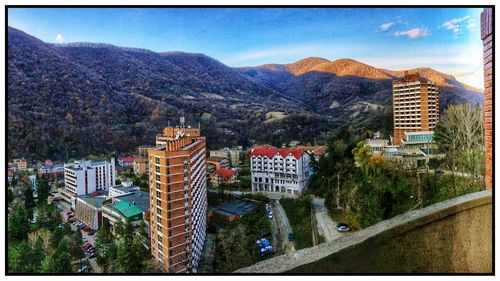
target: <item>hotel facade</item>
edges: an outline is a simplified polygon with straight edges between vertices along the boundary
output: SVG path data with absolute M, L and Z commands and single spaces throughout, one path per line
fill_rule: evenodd
M 404 79 L 398 80 L 394 80 L 392 84 L 393 88 L 393 108 L 394 134 L 392 144 L 399 145 L 404 137 L 406 132 L 426 132 L 433 131 L 439 120 L 439 93 L 438 88 L 435 83 L 422 77 L 418 73 L 412 74 L 405 73 Z
M 170 272 L 195 272 L 200 258 L 206 233 L 207 207 L 206 168 L 205 160 L 206 156 L 206 139 L 200 133 L 200 129 L 186 128 L 181 117 L 181 124 L 176 127 L 168 127 L 163 130 L 163 134 L 157 135 L 156 140 L 157 147 L 148 149 L 150 190 L 150 222 L 151 254 L 164 270 Z
M 269 148 L 261 147 L 257 147 L 251 150 L 251 163 L 252 191 L 256 192 L 263 191 L 300 195 L 306 187 L 312 174 L 311 158 L 305 150 L 299 149 Z

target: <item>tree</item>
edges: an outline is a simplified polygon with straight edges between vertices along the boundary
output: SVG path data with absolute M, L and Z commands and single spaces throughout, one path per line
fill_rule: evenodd
M 117 256 L 116 260 L 118 269 L 120 273 L 138 273 L 142 272 L 147 256 L 147 252 L 143 244 L 142 236 L 135 233 L 132 225 L 128 220 L 124 223 L 118 223 L 115 230 L 117 243 Z
M 44 177 L 42 177 L 38 179 L 38 185 L 37 189 L 38 193 L 38 204 L 46 204 L 47 200 L 48 197 L 50 192 L 50 188 L 47 179 Z
M 16 205 L 13 210 L 9 218 L 8 225 L 8 232 L 10 240 L 19 241 L 26 239 L 30 228 L 30 224 L 29 220 L 28 215 L 24 206 L 20 205 Z
M 43 261 L 43 266 L 44 270 L 48 273 L 71 273 L 72 271 L 71 261 L 71 257 L 67 250 L 69 250 L 65 242 L 61 242 L 54 253 L 51 257 L 49 261 Z
M 484 175 L 484 117 L 482 108 L 478 106 L 472 107 L 466 104 L 460 104 L 456 105 L 451 105 L 446 109 L 444 114 L 435 130 L 435 140 L 440 150 L 446 154 L 445 161 L 447 169 L 452 172 L 453 188 L 455 192 L 457 187 L 456 183 L 455 172 L 458 169 L 472 174 L 472 179 L 476 180 Z

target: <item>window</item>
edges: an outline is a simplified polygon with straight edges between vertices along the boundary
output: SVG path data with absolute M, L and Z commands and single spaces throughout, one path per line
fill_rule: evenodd
M 157 206 L 160 207 L 161 207 L 161 200 L 157 199 Z
M 157 222 L 160 223 L 162 222 L 162 219 L 159 215 L 157 218 Z
M 157 228 L 160 233 L 162 230 L 162 226 L 159 224 L 157 224 Z
M 158 207 L 157 208 L 157 214 L 160 215 L 162 214 L 162 210 Z
M 157 182 L 156 184 L 156 188 L 159 189 L 161 189 L 161 184 Z
M 160 173 L 160 167 L 158 166 L 156 166 L 156 172 L 159 173 Z
M 157 190 L 156 193 L 156 197 L 160 197 L 159 198 L 161 197 L 161 192 Z
M 157 181 L 161 181 L 161 178 L 159 174 L 156 174 L 156 179 Z
M 160 164 L 160 159 L 161 158 L 157 157 L 156 156 L 155 161 L 156 164 Z
M 158 241 L 161 242 L 162 242 L 162 236 L 158 234 Z

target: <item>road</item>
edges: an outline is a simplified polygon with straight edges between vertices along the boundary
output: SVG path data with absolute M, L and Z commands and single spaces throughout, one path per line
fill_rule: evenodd
M 473 175 L 466 173 L 458 171 L 455 171 L 455 176 L 464 177 L 473 177 Z M 441 173 L 447 175 L 452 175 L 453 173 L 452 171 L 448 170 L 439 170 L 443 172 Z M 436 173 L 435 172 L 435 170 L 430 169 L 428 172 L 432 174 Z M 483 178 L 483 176 L 482 175 L 478 175 L 478 177 Z
M 92 270 L 92 272 L 97 273 L 102 273 L 102 268 L 98 266 L 95 258 L 89 259 L 87 256 L 82 260 L 86 261 L 83 263 L 90 263 Z M 60 201 L 56 202 L 53 203 L 57 206 L 62 206 L 63 210 L 60 212 L 64 222 L 65 221 L 67 216 L 66 213 L 70 209 L 68 204 L 64 202 Z M 95 246 L 95 242 L 96 236 L 94 235 L 88 235 L 88 233 L 84 231 L 81 231 L 82 235 L 82 238 L 87 238 L 89 243 L 90 243 Z M 75 231 L 80 230 L 80 229 L 76 227 L 72 222 L 70 225 L 72 230 Z
M 278 236 L 281 238 L 282 244 L 281 246 L 285 254 L 290 252 L 295 251 L 295 246 L 293 241 L 288 241 L 288 234 L 293 232 L 293 231 L 283 208 L 279 202 L 279 200 L 272 200 L 272 204 L 271 204 L 278 229 Z
M 316 197 L 311 202 L 315 220 L 316 229 L 320 236 L 324 237 L 325 241 L 330 241 L 334 240 L 343 236 L 344 234 L 337 231 L 336 228 L 337 222 L 333 221 L 328 213 L 328 211 L 324 205 L 324 199 Z

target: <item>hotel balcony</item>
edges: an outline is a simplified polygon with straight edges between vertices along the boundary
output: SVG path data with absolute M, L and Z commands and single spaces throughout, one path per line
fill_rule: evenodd
M 411 211 L 342 237 L 322 244 L 265 260 L 251 266 L 240 269 L 234 273 L 399 273 L 493 273 L 492 252 L 493 237 L 492 232 L 492 191 L 482 191 L 444 201 L 424 208 Z

